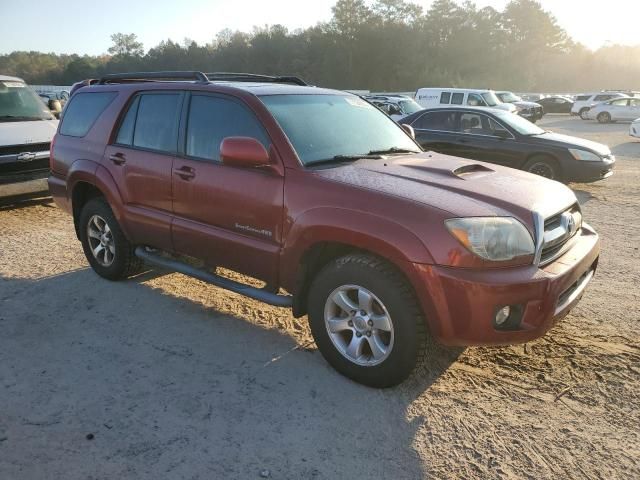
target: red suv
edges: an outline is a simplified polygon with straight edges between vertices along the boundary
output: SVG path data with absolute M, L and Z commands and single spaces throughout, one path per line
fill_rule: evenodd
M 448 345 L 495 345 L 529 341 L 544 334 L 575 305 L 596 270 L 599 252 L 599 236 L 583 219 L 574 193 L 560 183 L 506 167 L 422 151 L 410 133 L 366 101 L 348 93 L 308 86 L 298 78 L 191 72 L 160 72 L 110 75 L 76 90 L 67 106 L 52 148 L 49 188 L 58 205 L 70 212 L 88 261 L 98 274 L 112 281 L 133 275 L 146 263 L 165 267 L 274 305 L 291 307 L 296 318 L 307 314 L 315 341 L 326 360 L 344 375 L 369 386 L 388 387 L 404 380 L 425 353 L 426 336 Z M 215 273 L 218 266 L 264 281 L 263 289 L 241 284 Z

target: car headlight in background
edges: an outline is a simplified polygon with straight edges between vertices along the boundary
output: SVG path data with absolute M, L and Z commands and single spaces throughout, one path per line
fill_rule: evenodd
M 590 161 L 602 161 L 601 156 L 589 151 L 578 149 L 569 149 L 570 154 L 577 160 Z
M 453 236 L 472 253 L 484 259 L 494 261 L 504 261 L 527 255 L 533 255 L 535 251 L 534 243 L 530 234 L 523 224 L 514 218 L 510 217 L 472 217 L 470 218 L 457 218 L 445 220 L 445 225 Z

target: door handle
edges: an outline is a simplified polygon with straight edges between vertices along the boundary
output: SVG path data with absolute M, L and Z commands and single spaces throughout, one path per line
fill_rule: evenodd
M 126 158 L 123 154 L 118 152 L 109 156 L 109 160 L 111 160 L 114 164 L 118 165 L 122 165 L 126 162 Z
M 178 176 L 184 180 L 189 180 L 195 177 L 195 171 L 193 168 L 184 166 L 178 169 L 174 169 L 173 173 Z

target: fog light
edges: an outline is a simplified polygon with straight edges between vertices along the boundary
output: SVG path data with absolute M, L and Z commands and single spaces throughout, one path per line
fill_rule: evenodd
M 510 315 L 511 311 L 511 310 L 510 306 L 504 306 L 504 307 L 498 310 L 495 317 L 495 322 L 496 326 L 500 326 L 504 324 L 508 319 Z

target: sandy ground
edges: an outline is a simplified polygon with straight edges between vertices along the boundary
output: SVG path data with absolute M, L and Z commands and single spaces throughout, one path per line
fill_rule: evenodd
M 640 144 L 626 135 L 628 124 L 603 125 L 557 116 L 547 118 L 540 124 L 556 131 L 579 135 L 609 144 L 619 158 L 615 176 L 601 183 L 574 186 L 588 219 L 604 238 L 599 271 L 579 306 L 543 339 L 524 345 L 502 348 L 470 348 L 463 351 L 439 349 L 438 357 L 398 388 L 380 391 L 357 385 L 331 370 L 310 341 L 305 319 L 295 321 L 286 310 L 269 307 L 176 274 L 150 272 L 125 282 L 109 283 L 89 271 L 69 218 L 47 201 L 0 205 L 0 479 L 224 479 L 269 477 L 274 479 L 437 478 L 625 479 L 640 477 L 640 162 Z

